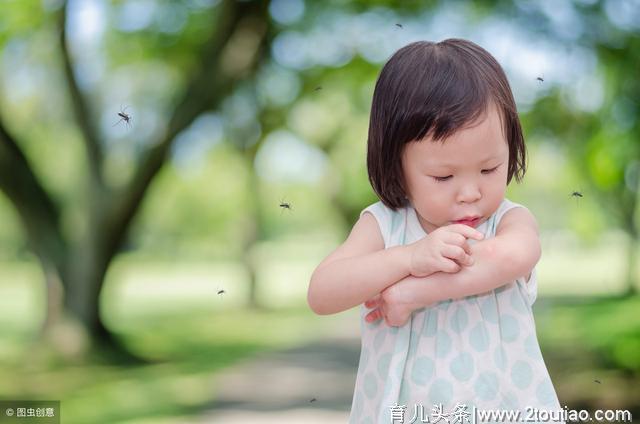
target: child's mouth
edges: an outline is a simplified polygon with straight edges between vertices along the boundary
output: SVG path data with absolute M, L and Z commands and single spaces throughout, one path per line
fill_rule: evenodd
M 467 225 L 472 227 L 475 228 L 479 222 L 481 218 L 479 217 L 476 218 L 463 220 L 455 221 L 454 222 L 454 223 Z

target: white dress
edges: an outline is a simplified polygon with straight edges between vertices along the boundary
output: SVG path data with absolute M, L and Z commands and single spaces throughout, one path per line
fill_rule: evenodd
M 403 422 L 408 423 L 419 407 L 429 414 L 434 406 L 442 405 L 442 411 L 451 413 L 458 403 L 466 406 L 467 411 L 472 412 L 474 408 L 487 410 L 491 409 L 520 410 L 527 413 L 529 407 L 549 411 L 560 410 L 559 402 L 538 344 L 532 310 L 537 291 L 537 277 L 534 269 L 528 282 L 521 278 L 492 291 L 462 299 L 442 301 L 430 307 L 414 311 L 409 321 L 403 327 L 390 327 L 382 320 L 369 324 L 363 318 L 372 310 L 360 305 L 361 336 L 362 345 L 349 423 L 392 423 L 392 409 L 393 405 L 406 406 Z M 385 248 L 413 243 L 426 235 L 418 220 L 415 210 L 410 206 L 394 211 L 379 202 L 366 208 L 360 213 L 370 212 L 376 218 L 385 242 Z M 476 229 L 485 234 L 485 240 L 494 236 L 500 219 L 509 209 L 523 206 L 504 199 L 495 213 Z

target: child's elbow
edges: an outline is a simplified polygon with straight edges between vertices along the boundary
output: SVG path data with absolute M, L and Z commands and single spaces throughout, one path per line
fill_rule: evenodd
M 314 296 L 310 293 L 308 293 L 307 302 L 311 310 L 318 315 L 329 315 L 335 313 L 335 311 L 331 310 L 323 301 L 316 296 Z
M 313 312 L 319 315 L 327 315 L 328 313 L 325 308 L 322 301 L 321 296 L 317 292 L 318 282 L 315 278 L 315 272 L 310 279 L 308 291 L 307 296 L 307 301 L 308 305 Z
M 318 305 L 317 300 L 312 290 L 312 286 L 311 283 L 310 283 L 307 295 L 307 303 L 310 309 L 315 313 L 319 315 L 323 315 L 321 310 Z
M 308 295 L 307 298 L 307 302 L 310 308 L 315 314 L 320 315 L 326 315 L 328 314 L 320 304 L 310 295 Z

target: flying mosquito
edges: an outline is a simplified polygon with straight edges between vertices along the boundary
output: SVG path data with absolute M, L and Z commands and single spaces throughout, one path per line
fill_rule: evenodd
M 544 78 L 541 76 L 539 76 L 535 79 L 540 82 L 544 82 Z
M 578 204 L 580 199 L 584 197 L 582 191 L 578 190 L 574 190 L 569 196 L 576 199 L 576 204 Z
M 314 91 L 318 91 L 322 89 L 322 87 L 321 86 L 317 86 L 314 90 Z
M 596 383 L 601 384 L 601 381 L 596 379 L 596 380 L 593 381 Z
M 401 24 L 397 23 L 394 25 L 402 29 L 403 27 Z
M 582 198 L 583 196 L 583 194 L 579 191 L 574 191 L 569 195 L 572 197 L 578 198 Z
M 226 293 L 227 292 L 223 289 L 218 289 L 217 292 L 218 295 L 220 296 Z
M 294 210 L 293 209 L 291 204 L 287 202 L 281 201 L 280 200 L 279 207 L 282 208 L 281 213 L 286 209 L 290 211 Z
M 315 398 L 313 398 L 309 400 L 310 403 L 314 402 L 318 399 Z
M 116 114 L 121 118 L 112 126 L 117 126 L 120 122 L 124 121 L 127 127 L 131 127 L 132 118 L 131 115 L 126 113 L 128 106 L 125 107 L 120 109 L 122 110 Z

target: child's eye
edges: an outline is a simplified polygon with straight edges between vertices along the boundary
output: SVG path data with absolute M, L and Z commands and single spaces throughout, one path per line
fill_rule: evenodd
M 484 174 L 488 174 L 493 172 L 496 171 L 499 166 L 497 166 L 491 169 L 485 170 L 480 171 Z
M 452 177 L 450 174 L 449 176 L 443 177 L 438 177 L 434 176 L 433 178 L 438 182 L 442 182 L 446 181 Z

